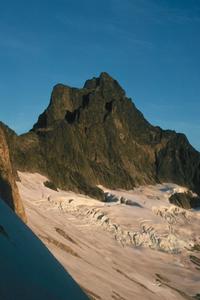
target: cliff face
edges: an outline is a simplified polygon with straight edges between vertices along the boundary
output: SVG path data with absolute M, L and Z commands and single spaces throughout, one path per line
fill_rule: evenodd
M 26 218 L 25 213 L 23 206 L 15 181 L 15 176 L 11 165 L 9 152 L 8 147 L 4 133 L 3 129 L 0 126 L 0 197 L 17 213 L 20 218 L 26 222 Z
M 73 88 L 60 84 L 54 87 L 48 108 L 42 113 L 30 132 L 18 137 L 12 132 L 7 129 L 7 132 L 12 159 L 16 169 L 24 171 L 39 172 L 48 176 L 58 187 L 85 193 L 103 200 L 103 193 L 95 186 L 100 185 L 111 188 L 119 188 L 130 189 L 139 184 L 152 184 L 165 181 L 173 182 L 187 187 L 200 194 L 200 155 L 189 143 L 186 137 L 173 131 L 165 131 L 158 127 L 152 126 L 135 106 L 131 100 L 127 98 L 124 91 L 116 80 L 112 78 L 106 73 L 102 73 L 99 78 L 94 78 L 87 81 L 82 89 Z

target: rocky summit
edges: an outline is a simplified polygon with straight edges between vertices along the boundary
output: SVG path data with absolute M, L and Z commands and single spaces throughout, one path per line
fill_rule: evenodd
M 49 105 L 45 111 L 40 115 L 37 122 L 28 133 L 18 136 L 6 126 L 2 125 L 6 134 L 10 150 L 11 158 L 15 170 L 37 172 L 48 177 L 56 187 L 83 193 L 104 201 L 104 194 L 99 185 L 112 189 L 122 188 L 131 190 L 134 186 L 167 182 L 172 182 L 187 187 L 196 193 L 200 195 L 200 153 L 190 145 L 185 135 L 168 130 L 163 130 L 159 127 L 152 126 L 144 117 L 142 113 L 138 110 L 131 99 L 126 96 L 125 92 L 118 82 L 106 73 L 101 73 L 99 77 L 87 80 L 82 88 L 74 88 L 60 83 L 53 88 Z

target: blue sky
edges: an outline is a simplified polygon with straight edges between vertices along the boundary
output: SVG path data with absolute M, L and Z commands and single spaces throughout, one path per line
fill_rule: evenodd
M 167 128 L 186 133 L 191 143 L 200 150 L 200 8 L 200 0 L 72 0 L 36 0 L 32 1 L 18 0 L 6 1 L 0 0 L 0 119 L 19 133 L 29 130 L 39 115 L 48 104 L 53 85 L 59 82 L 74 86 L 81 87 L 86 79 L 96 76 L 102 71 L 106 71 L 118 80 L 137 106 L 151 123 Z

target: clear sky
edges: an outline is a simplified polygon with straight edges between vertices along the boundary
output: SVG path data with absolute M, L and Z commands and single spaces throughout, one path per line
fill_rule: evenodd
M 74 86 L 81 87 L 86 79 L 99 75 L 100 71 L 105 71 L 117 79 L 145 116 L 152 124 L 186 133 L 191 143 L 200 151 L 200 4 L 200 0 L 33 0 L 0 0 L 0 120 L 4 121 L 12 128 L 19 133 L 29 130 L 39 115 L 48 104 L 53 85 L 59 82 Z

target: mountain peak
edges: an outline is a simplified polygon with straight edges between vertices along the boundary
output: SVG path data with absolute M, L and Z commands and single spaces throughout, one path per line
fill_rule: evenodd
M 106 72 L 101 72 L 103 73 L 100 73 L 99 77 L 93 77 L 93 78 L 86 81 L 84 85 L 84 88 L 89 89 L 103 88 L 103 89 L 107 88 L 111 89 L 115 89 L 124 93 L 124 91 L 118 82 L 111 76 Z
M 89 89 L 98 87 L 104 80 L 104 82 L 106 81 L 113 82 L 114 80 L 107 72 L 104 72 L 100 73 L 99 77 L 94 77 L 90 79 L 86 80 L 85 85 L 84 83 L 84 88 L 88 88 Z
M 94 196 L 98 199 L 104 197 L 95 186 L 100 185 L 112 188 L 132 189 L 135 185 L 153 184 L 157 182 L 171 182 L 188 187 L 200 195 L 200 155 L 191 146 L 184 136 L 171 131 L 165 131 L 160 128 L 152 126 L 125 94 L 118 82 L 107 73 L 103 72 L 99 76 L 86 81 L 84 88 L 73 88 L 60 84 L 53 89 L 49 106 L 40 116 L 31 133 L 19 138 L 14 146 L 15 156 L 12 160 L 16 162 L 16 169 L 37 172 L 47 175 L 53 181 L 57 187 L 85 193 Z
M 88 107 L 91 102 L 95 103 L 96 99 L 101 99 L 101 101 L 97 101 L 96 105 L 97 105 L 99 113 L 106 114 L 101 110 L 107 110 L 105 106 L 107 102 L 107 106 L 114 101 L 124 98 L 125 92 L 116 80 L 111 77 L 108 73 L 102 72 L 98 77 L 94 77 L 91 79 L 87 80 L 83 88 L 80 89 L 68 86 L 60 83 L 54 86 L 53 89 L 49 105 L 45 111 L 39 116 L 38 122 L 34 125 L 33 129 L 41 129 L 48 128 L 52 127 L 56 123 L 65 119 L 69 114 L 73 116 L 80 115 L 81 111 L 87 107 Z
M 104 80 L 113 80 L 111 81 L 115 80 L 106 72 L 101 72 L 99 78 L 100 78 Z

